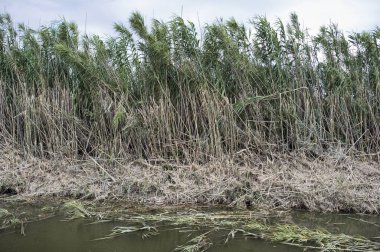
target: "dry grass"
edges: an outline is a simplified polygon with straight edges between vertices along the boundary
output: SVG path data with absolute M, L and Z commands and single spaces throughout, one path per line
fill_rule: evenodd
M 218 204 L 241 207 L 252 206 L 258 207 L 262 206 L 284 208 L 305 208 L 310 210 L 329 211 L 378 212 L 380 208 L 380 170 L 378 164 L 347 157 L 327 156 L 314 160 L 309 159 L 301 154 L 265 157 L 246 154 L 234 157 L 212 161 L 203 165 L 177 165 L 158 160 L 145 161 L 141 160 L 130 161 L 91 159 L 86 160 L 60 159 L 39 159 L 32 156 L 24 156 L 9 145 L 3 145 L 0 149 L 0 185 L 2 193 L 15 192 L 23 197 L 44 196 L 66 196 L 85 199 L 122 199 L 156 205 L 185 204 Z

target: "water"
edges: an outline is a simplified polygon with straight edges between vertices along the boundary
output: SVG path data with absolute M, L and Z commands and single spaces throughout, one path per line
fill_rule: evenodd
M 27 224 L 24 236 L 17 232 L 8 232 L 0 233 L 0 251 L 3 252 L 42 252 L 46 251 L 67 252 L 123 252 L 127 251 L 144 252 L 149 251 L 163 252 L 172 251 L 178 246 L 186 243 L 195 233 L 187 232 L 181 232 L 177 230 L 168 230 L 172 227 L 161 228 L 159 235 L 143 239 L 140 233 L 134 233 L 107 240 L 94 241 L 94 239 L 106 236 L 114 226 L 122 224 L 113 222 L 105 223 L 91 224 L 87 221 L 82 220 L 70 221 L 63 221 L 59 218 L 52 218 L 46 220 Z M 224 245 L 225 235 L 221 235 L 215 237 L 214 245 L 208 251 L 213 252 L 260 251 L 264 252 L 269 251 L 273 252 L 286 251 L 301 251 L 288 246 L 276 244 L 259 240 L 236 238 Z
M 114 226 L 124 226 L 132 224 L 119 221 L 105 222 L 93 224 L 91 220 L 81 219 L 70 221 L 65 221 L 62 215 L 55 216 L 44 220 L 24 224 L 25 236 L 20 233 L 21 228 L 0 230 L 0 252 L 48 252 L 52 251 L 63 252 L 119 252 L 132 251 L 141 252 L 149 251 L 162 252 L 173 251 L 178 246 L 185 244 L 192 238 L 205 232 L 205 227 L 198 228 L 193 226 L 181 226 L 181 231 L 175 226 L 160 223 L 157 227 L 160 234 L 143 239 L 141 232 L 125 234 L 115 238 L 102 240 L 96 240 L 109 234 Z M 351 235 L 361 235 L 365 237 L 375 239 L 380 236 L 380 215 L 354 215 L 332 214 L 320 214 L 295 211 L 288 215 L 287 220 L 277 220 L 308 227 L 313 229 L 322 227 L 333 233 L 343 233 Z M 300 248 L 251 238 L 238 235 L 224 244 L 229 230 L 214 231 L 210 237 L 214 245 L 206 251 L 215 252 L 227 252 L 250 251 L 273 252 L 304 251 Z
M 296 211 L 298 212 L 293 212 L 294 222 L 299 225 L 314 229 L 317 228 L 322 227 L 332 233 L 343 233 L 349 235 L 360 235 L 367 238 L 380 237 L 380 215 L 360 214 L 327 214 L 304 212 L 300 212 Z

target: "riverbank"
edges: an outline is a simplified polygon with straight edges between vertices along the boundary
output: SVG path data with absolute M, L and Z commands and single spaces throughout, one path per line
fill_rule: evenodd
M 14 23 L 9 14 L 0 14 L 0 97 L 0 144 L 11 143 L 0 147 L 0 193 L 6 195 L 16 194 L 22 197 L 66 197 L 99 201 L 113 199 L 160 206 L 190 204 L 195 205 L 219 205 L 240 208 L 253 207 L 292 208 L 331 212 L 367 212 L 376 213 L 380 210 L 379 159 L 380 142 L 379 47 L 380 32 L 378 28 L 360 33 L 345 34 L 332 24 L 322 27 L 318 34 L 312 35 L 300 25 L 297 14 L 291 13 L 289 22 L 271 24 L 264 16 L 258 16 L 246 25 L 233 19 L 201 25 L 202 37 L 198 34 L 194 24 L 178 17 L 162 22 L 144 20 L 143 15 L 134 11 L 125 24 L 115 23 L 115 35 L 107 38 L 81 33 L 76 24 L 64 20 L 34 29 Z
M 302 154 L 261 156 L 243 153 L 233 157 L 211 161 L 202 165 L 183 165 L 171 163 L 164 160 L 123 160 L 111 159 L 107 160 L 90 158 L 83 160 L 63 158 L 42 159 L 26 155 L 16 150 L 9 145 L 3 145 L 0 151 L 0 192 L 4 195 L 16 194 L 22 197 L 67 197 L 79 199 L 104 200 L 117 199 L 157 206 L 181 205 L 185 204 L 198 205 L 219 205 L 239 208 L 254 207 L 267 207 L 283 209 L 305 209 L 313 211 L 334 212 L 364 212 L 377 213 L 380 209 L 380 171 L 378 162 L 366 161 L 336 153 L 312 159 Z

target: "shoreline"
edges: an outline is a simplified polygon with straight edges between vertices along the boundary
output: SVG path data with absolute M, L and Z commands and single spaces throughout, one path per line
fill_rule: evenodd
M 228 158 L 207 163 L 203 165 L 183 165 L 167 163 L 163 160 L 158 161 L 134 160 L 108 160 L 91 158 L 84 160 L 75 160 L 66 158 L 52 159 L 42 159 L 31 156 L 24 156 L 9 145 L 5 145 L 0 151 L 0 194 L 16 194 L 21 197 L 64 198 L 82 199 L 99 201 L 104 200 L 121 200 L 161 207 L 176 205 L 207 205 L 228 206 L 234 208 L 252 208 L 305 209 L 311 211 L 327 212 L 380 213 L 380 171 L 378 163 L 371 161 L 361 161 L 348 156 L 326 156 L 312 160 L 301 154 L 272 156 L 268 157 L 246 154 L 235 160 Z

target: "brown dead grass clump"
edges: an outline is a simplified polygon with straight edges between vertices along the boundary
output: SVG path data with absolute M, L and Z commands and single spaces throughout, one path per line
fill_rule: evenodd
M 242 207 L 254 207 L 303 208 L 311 210 L 324 211 L 378 212 L 380 208 L 380 171 L 378 163 L 357 160 L 352 157 L 342 156 L 326 156 L 316 159 L 311 159 L 302 154 L 292 155 L 282 155 L 266 157 L 249 154 L 213 161 L 203 165 L 181 165 L 168 163 L 162 160 L 137 160 L 133 161 L 119 160 L 104 160 L 98 159 L 76 160 L 64 158 L 50 159 L 41 159 L 21 154 L 9 145 L 3 145 L 0 149 L 0 190 L 2 194 L 17 194 L 23 197 L 36 196 L 50 196 L 83 198 L 100 200 L 105 199 L 123 199 L 150 204 L 218 204 Z

